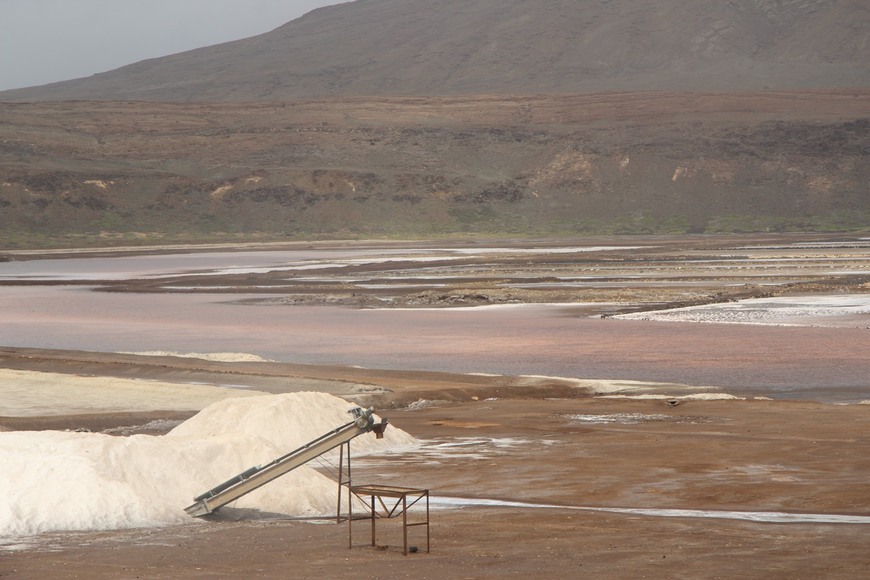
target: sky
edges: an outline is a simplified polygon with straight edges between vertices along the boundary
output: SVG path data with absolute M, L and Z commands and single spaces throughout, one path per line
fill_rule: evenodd
M 32 86 L 87 76 L 143 60 L 256 35 L 269 31 L 318 7 L 341 3 L 348 0 L 0 0 L 0 90 Z

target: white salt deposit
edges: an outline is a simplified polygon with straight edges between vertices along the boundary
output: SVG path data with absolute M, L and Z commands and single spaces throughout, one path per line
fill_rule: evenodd
M 585 424 L 609 424 L 613 423 L 624 424 L 636 424 L 644 422 L 657 422 L 674 420 L 674 417 L 668 415 L 660 414 L 624 413 L 618 413 L 614 414 L 579 414 L 565 415 L 570 420 Z
M 224 352 L 202 353 L 184 353 L 172 351 L 143 351 L 139 352 L 122 352 L 119 354 L 130 354 L 142 356 L 168 356 L 184 358 L 194 358 L 216 362 L 275 362 L 254 354 L 244 353 Z
M 164 436 L 136 435 L 122 438 L 103 434 L 49 431 L 0 433 L 0 541 L 49 531 L 94 530 L 164 526 L 192 521 L 183 510 L 194 498 L 252 466 L 264 464 L 353 419 L 347 412 L 354 405 L 328 394 L 311 392 L 229 399 L 215 403 Z M 262 513 L 295 516 L 334 516 L 337 483 L 305 465 L 222 509 L 252 509 Z M 364 434 L 352 442 L 353 454 L 358 455 L 415 445 L 415 438 L 391 425 L 379 441 L 373 434 Z
M 592 395 L 596 396 L 619 393 L 642 393 L 659 392 L 663 390 L 670 392 L 701 391 L 708 391 L 716 388 L 709 386 L 693 386 L 675 383 L 665 383 L 629 380 L 585 379 L 581 379 L 566 377 L 539 375 L 522 375 L 515 378 L 518 385 L 538 386 L 557 383 L 581 389 Z
M 865 318 L 870 314 L 870 294 L 846 294 L 791 297 L 757 298 L 741 300 L 733 303 L 713 304 L 649 312 L 642 312 L 617 315 L 612 318 L 632 320 L 770 325 L 793 326 L 863 326 L 867 323 Z
M 653 248 L 657 246 L 576 246 L 574 247 L 550 247 L 528 248 L 495 247 L 475 248 L 454 248 L 441 250 L 460 254 L 477 255 L 498 253 L 499 254 L 559 254 L 593 252 L 600 252 L 618 250 L 627 250 Z
M 205 385 L 170 383 L 159 381 L 125 379 L 113 377 L 80 376 L 67 374 L 0 369 L 0 416 L 33 416 L 104 412 L 170 410 L 185 410 L 196 411 L 225 398 L 262 395 L 259 391 L 240 391 Z
M 399 464 L 412 465 L 441 465 L 445 460 L 454 461 L 488 461 L 495 457 L 515 454 L 519 452 L 528 453 L 528 449 L 520 449 L 538 446 L 558 445 L 558 441 L 543 439 L 531 439 L 507 437 L 502 438 L 480 437 L 459 437 L 425 440 L 421 441 L 412 451 L 390 453 L 388 462 L 384 461 L 385 457 L 367 457 L 356 463 L 369 469 Z
M 666 399 L 687 400 L 705 400 L 709 401 L 724 400 L 745 400 L 745 398 L 723 393 L 696 393 L 698 394 L 682 395 L 678 396 L 658 394 L 619 395 L 604 395 L 599 398 L 612 399 L 625 399 L 648 400 L 662 400 Z

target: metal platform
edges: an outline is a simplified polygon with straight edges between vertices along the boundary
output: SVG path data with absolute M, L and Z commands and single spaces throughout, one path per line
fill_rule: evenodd
M 425 526 L 426 530 L 426 551 L 430 553 L 430 523 L 429 490 L 385 485 L 369 485 L 349 486 L 349 491 L 364 501 L 365 496 L 369 498 L 370 511 L 368 517 L 362 519 L 371 519 L 371 545 L 376 547 L 376 521 L 380 518 L 393 518 L 402 515 L 403 555 L 408 555 L 408 529 L 412 527 Z M 419 502 L 425 497 L 426 512 L 424 521 L 408 522 L 408 509 Z M 349 536 L 349 548 L 352 548 L 352 533 L 353 519 L 351 503 L 349 502 L 348 532 Z M 395 501 L 384 502 L 384 498 Z

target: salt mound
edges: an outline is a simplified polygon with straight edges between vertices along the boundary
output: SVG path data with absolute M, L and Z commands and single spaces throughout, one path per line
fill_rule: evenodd
M 66 530 L 96 530 L 160 526 L 192 521 L 182 509 L 193 503 L 193 498 L 252 466 L 266 463 L 353 419 L 347 412 L 354 405 L 325 393 L 294 393 L 223 400 L 210 406 L 164 436 L 134 435 L 126 438 L 101 434 L 48 431 L 0 433 L 0 538 Z M 297 516 L 325 516 L 335 514 L 336 482 L 305 465 L 222 509 L 252 509 L 267 513 Z M 380 440 L 365 433 L 351 442 L 354 455 L 414 445 L 416 439 L 391 425 Z

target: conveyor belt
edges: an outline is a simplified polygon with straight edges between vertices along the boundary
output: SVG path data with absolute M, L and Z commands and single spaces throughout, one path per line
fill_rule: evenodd
M 265 465 L 252 467 L 195 498 L 193 504 L 184 509 L 188 514 L 195 517 L 206 515 L 239 498 L 319 456 L 345 443 L 362 434 L 373 431 L 380 437 L 387 424 L 386 419 L 375 425 L 372 410 L 356 407 L 347 411 L 354 416 L 354 420 L 327 433 Z

